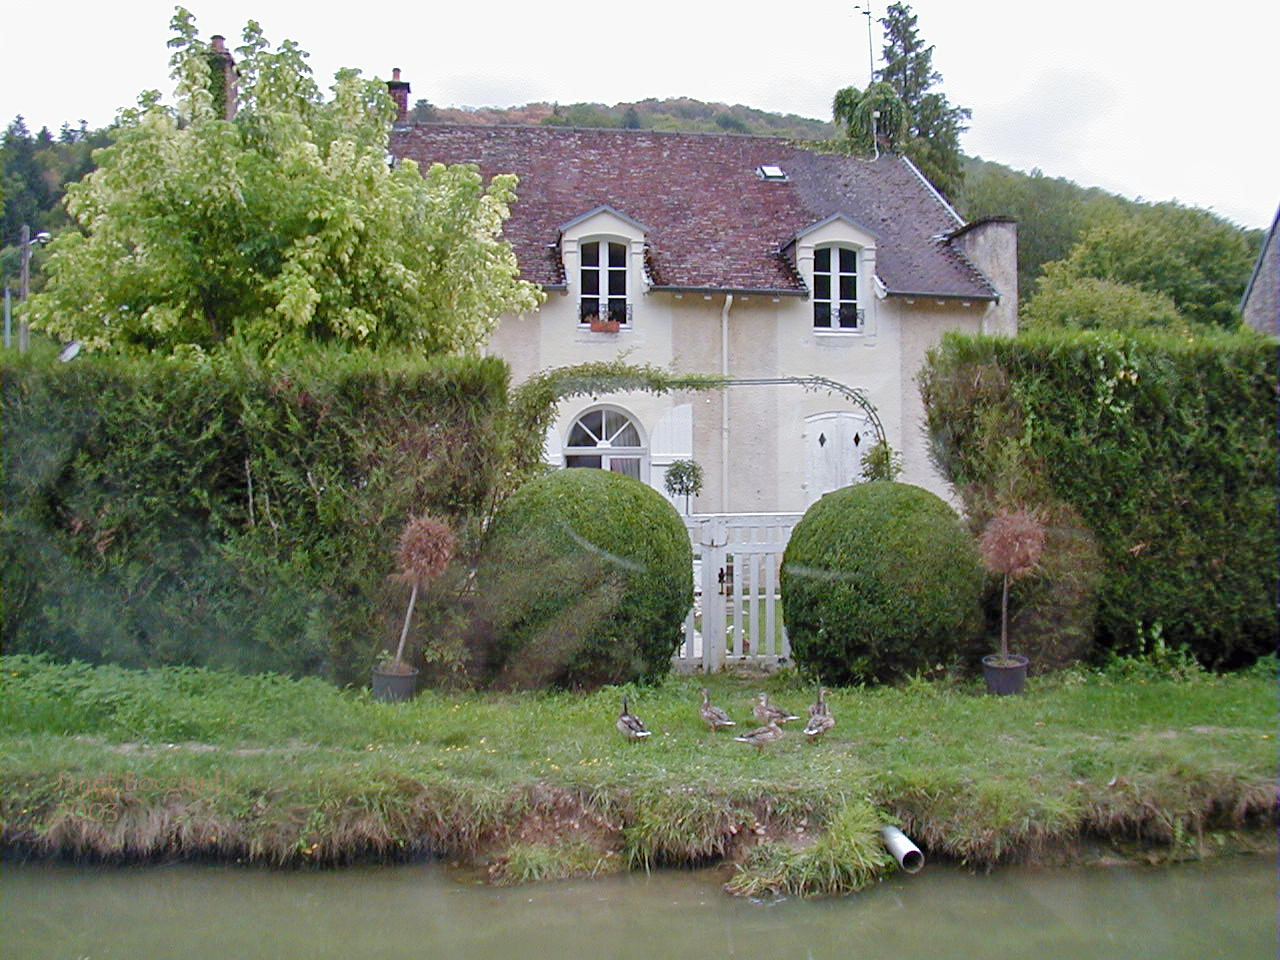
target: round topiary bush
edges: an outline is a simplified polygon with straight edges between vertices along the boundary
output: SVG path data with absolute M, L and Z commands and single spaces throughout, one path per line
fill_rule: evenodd
M 659 678 L 669 670 L 671 658 L 681 639 L 681 626 L 693 600 L 691 543 L 680 517 L 668 501 L 638 480 L 610 471 L 583 468 L 555 471 L 525 484 L 503 503 L 488 530 L 477 573 L 478 596 L 487 621 L 488 647 L 481 670 L 501 687 L 588 686 Z
M 981 629 L 980 597 L 984 576 L 977 549 L 958 515 L 941 499 L 920 487 L 884 481 L 863 483 L 835 490 L 811 506 L 793 532 L 784 555 L 781 583 L 784 619 L 797 665 L 833 684 L 897 679 L 966 651 Z

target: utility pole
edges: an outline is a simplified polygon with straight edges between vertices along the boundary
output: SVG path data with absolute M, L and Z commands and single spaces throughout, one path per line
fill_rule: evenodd
M 21 226 L 20 235 L 20 248 L 21 252 L 20 269 L 20 300 L 22 307 L 19 329 L 19 353 L 28 353 L 29 345 L 29 326 L 26 307 L 29 294 L 30 278 L 30 260 L 31 256 L 30 245 L 30 227 L 25 223 Z
M 23 224 L 20 230 L 21 263 L 20 274 L 20 301 L 22 305 L 22 312 L 19 327 L 19 353 L 26 353 L 29 349 L 30 331 L 27 306 L 30 290 L 30 271 L 31 247 L 35 244 L 44 245 L 50 241 L 51 235 L 44 231 L 39 232 L 32 239 L 28 224 Z

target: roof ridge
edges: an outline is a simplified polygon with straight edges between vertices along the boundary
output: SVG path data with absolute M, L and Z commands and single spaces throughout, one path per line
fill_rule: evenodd
M 1280 207 L 1278 207 L 1272 223 L 1265 235 L 1244 293 L 1238 307 L 1243 310 L 1251 295 L 1254 286 L 1261 273 L 1265 257 L 1272 240 L 1280 228 Z
M 628 135 L 651 135 L 677 137 L 717 138 L 739 140 L 767 140 L 790 144 L 810 142 L 804 139 L 778 134 L 739 133 L 727 131 L 679 131 L 644 128 L 598 127 L 509 123 L 487 124 L 473 124 L 444 121 L 410 121 L 394 125 L 397 131 L 406 131 L 418 128 L 448 128 L 466 130 L 512 129 L 546 131 L 563 131 Z
M 965 221 L 941 193 L 924 175 L 905 153 L 898 155 L 900 160 L 905 164 L 926 187 L 931 194 L 955 220 L 958 228 L 965 226 Z

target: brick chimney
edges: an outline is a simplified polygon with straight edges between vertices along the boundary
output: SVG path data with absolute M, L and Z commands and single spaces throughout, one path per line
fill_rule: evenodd
M 396 123 L 407 123 L 409 112 L 408 97 L 411 89 L 409 82 L 401 80 L 401 68 L 394 68 L 392 72 L 392 78 L 387 84 L 389 94 L 395 102 L 397 109 Z
M 211 85 L 216 109 L 220 103 L 224 119 L 231 120 L 236 116 L 238 97 L 238 74 L 233 55 L 226 49 L 224 36 L 216 35 L 211 37 L 211 50 L 208 57 L 212 75 Z

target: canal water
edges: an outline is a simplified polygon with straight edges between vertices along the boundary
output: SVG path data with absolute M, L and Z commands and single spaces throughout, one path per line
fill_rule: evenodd
M 259 960 L 447 957 L 451 960 L 580 960 L 756 960 L 846 960 L 860 958 L 984 960 L 988 958 L 1171 960 L 1273 960 L 1277 957 L 1276 864 L 1266 856 L 1156 868 L 1007 868 L 985 875 L 933 865 L 912 878 L 900 874 L 856 895 L 834 899 L 752 902 L 724 895 L 716 873 L 673 871 L 507 888 L 478 885 L 435 864 L 365 867 L 332 871 L 271 871 L 230 866 L 186 865 L 111 868 L 10 862 L 0 865 L 0 916 L 4 956 L 19 960 L 163 960 L 170 958 Z

